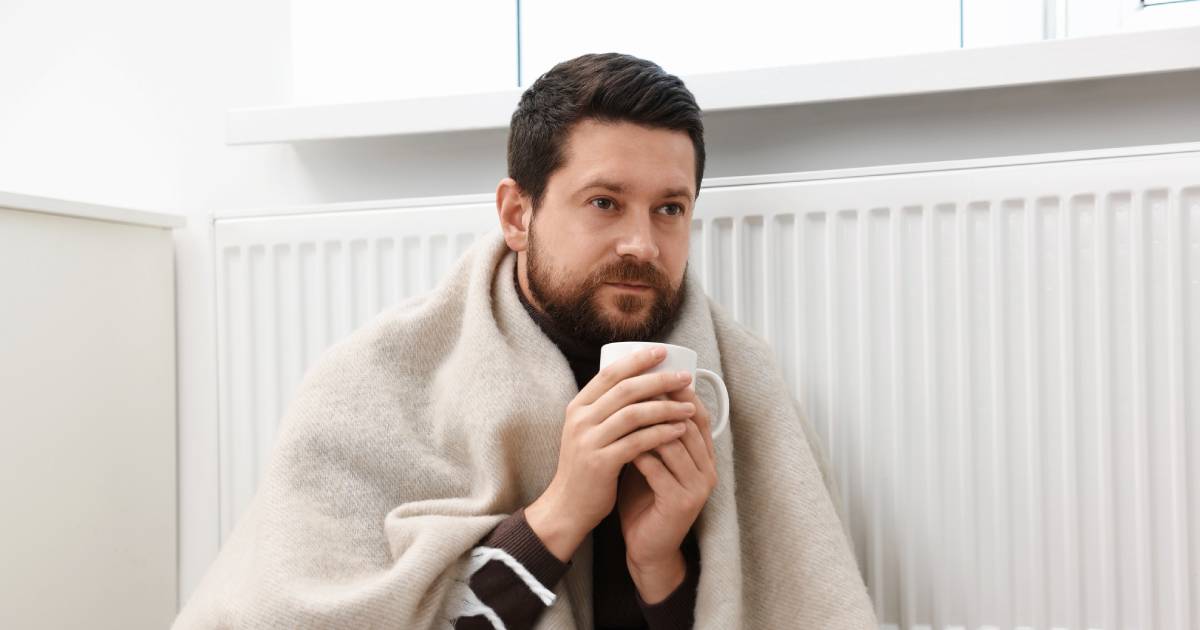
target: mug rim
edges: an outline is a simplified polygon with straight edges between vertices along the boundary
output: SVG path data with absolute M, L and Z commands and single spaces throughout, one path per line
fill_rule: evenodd
M 603 356 L 604 348 L 611 346 L 642 345 L 654 345 L 663 346 L 683 351 L 690 353 L 698 359 L 698 353 L 694 350 L 685 346 L 662 342 L 646 341 L 620 341 L 618 342 L 612 342 L 605 344 L 601 348 L 601 356 Z
M 696 351 L 685 346 L 663 342 L 647 341 L 618 341 L 604 344 L 601 349 L 610 346 L 641 345 L 655 345 L 681 349 L 691 352 L 695 352 Z

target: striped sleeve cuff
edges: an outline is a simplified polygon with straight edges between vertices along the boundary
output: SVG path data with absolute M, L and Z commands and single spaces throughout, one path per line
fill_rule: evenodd
M 456 630 L 476 630 L 482 628 L 506 628 L 510 630 L 530 630 L 544 610 L 556 600 L 553 589 L 571 564 L 562 562 L 549 551 L 527 522 L 522 508 L 499 524 L 472 549 L 466 588 L 454 594 L 461 602 L 450 612 Z
M 547 589 L 552 590 L 571 565 L 571 561 L 564 563 L 551 553 L 529 525 L 524 515 L 524 506 L 501 523 L 483 540 L 483 545 L 502 549 L 523 565 Z

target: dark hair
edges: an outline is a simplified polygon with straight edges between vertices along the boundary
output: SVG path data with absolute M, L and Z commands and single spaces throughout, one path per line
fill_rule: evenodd
M 511 118 L 507 150 L 508 174 L 532 200 L 535 211 L 540 206 L 551 174 L 564 163 L 563 147 L 572 126 L 581 119 L 590 118 L 608 122 L 627 121 L 650 127 L 688 132 L 694 146 L 696 190 L 698 196 L 703 175 L 705 156 L 701 111 L 692 94 L 679 78 L 666 72 L 656 63 L 625 54 L 615 53 L 592 53 L 559 63 L 537 79 L 522 95 L 518 106 Z

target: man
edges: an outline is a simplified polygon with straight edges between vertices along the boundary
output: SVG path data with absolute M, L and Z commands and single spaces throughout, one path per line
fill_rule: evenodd
M 826 460 L 772 361 L 770 348 L 713 305 L 687 267 L 690 229 L 705 163 L 700 109 L 682 82 L 651 62 L 620 54 L 595 54 L 560 63 L 526 90 L 512 120 L 508 148 L 509 176 L 498 184 L 496 200 L 501 230 L 473 245 L 434 292 L 397 305 L 329 350 L 307 375 L 286 415 L 259 491 L 174 627 L 605 628 L 872 628 L 877 626 L 837 505 Z M 701 365 L 721 372 L 730 392 L 730 429 L 713 441 L 708 407 L 685 374 L 643 374 L 663 357 L 643 351 L 598 370 L 599 346 L 617 340 L 657 340 L 693 348 Z
M 699 565 L 694 540 L 683 550 L 684 538 L 717 482 L 708 413 L 685 378 L 674 375 L 635 375 L 662 357 L 622 362 L 610 373 L 596 378 L 601 345 L 614 341 L 655 339 L 672 323 L 681 302 L 691 222 L 703 172 L 704 149 L 700 111 L 682 82 L 647 62 L 615 54 L 580 57 L 550 70 L 527 91 L 512 118 L 508 151 L 510 174 L 497 187 L 497 207 L 506 242 L 517 255 L 514 281 L 524 307 L 568 360 L 581 392 L 568 407 L 557 472 L 544 495 L 500 525 L 484 544 L 506 550 L 547 585 L 555 584 L 586 535 L 594 533 L 595 627 L 601 628 L 678 628 L 691 628 Z M 510 628 L 529 628 L 543 606 L 511 569 L 495 559 L 472 578 L 472 586 Z M 609 458 L 599 470 L 587 468 L 620 436 L 604 432 L 603 425 L 636 415 L 639 429 L 623 438 L 628 442 L 642 435 L 655 447 L 632 458 Z M 485 615 L 459 618 L 456 628 L 492 628 Z M 652 490 L 642 471 L 662 474 L 663 484 Z M 621 486 L 622 511 L 615 510 L 618 475 L 624 469 Z M 619 397 L 613 388 L 622 382 L 635 391 Z M 659 95 L 656 101 L 641 103 L 647 93 Z M 659 395 L 670 395 L 671 401 L 648 401 Z

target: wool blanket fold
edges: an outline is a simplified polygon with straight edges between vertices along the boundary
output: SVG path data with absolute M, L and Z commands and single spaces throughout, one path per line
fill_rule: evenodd
M 578 391 L 568 362 L 524 310 L 511 280 L 516 258 L 497 229 L 475 242 L 434 291 L 391 307 L 324 352 L 307 372 L 281 419 L 278 435 L 256 493 L 172 626 L 177 630 L 208 628 L 450 628 L 465 603 L 462 590 L 472 548 L 500 521 L 541 494 L 554 476 L 565 408 Z M 706 295 L 690 268 L 679 319 L 663 341 L 695 349 L 699 365 L 720 374 L 730 390 L 730 426 L 715 442 L 719 482 L 695 524 L 702 559 L 695 614 L 697 629 L 862 629 L 879 627 L 856 561 L 827 457 L 800 404 L 790 393 L 766 343 L 732 319 Z M 581 545 L 536 628 L 592 630 L 591 536 Z M 697 390 L 707 409 L 716 410 L 714 393 L 701 383 Z

